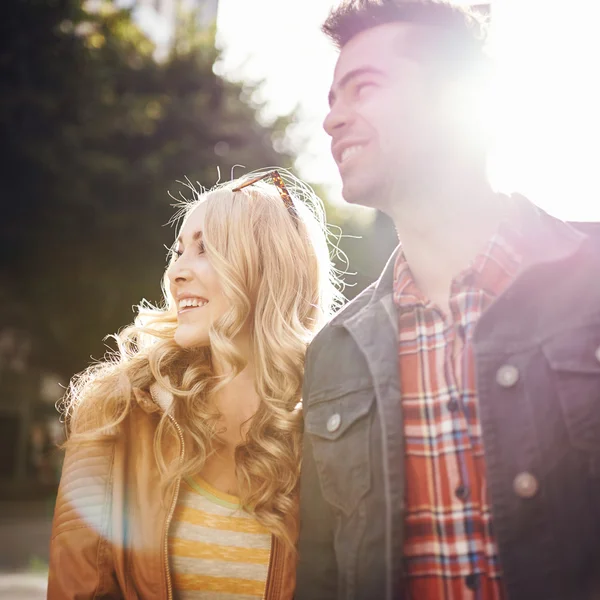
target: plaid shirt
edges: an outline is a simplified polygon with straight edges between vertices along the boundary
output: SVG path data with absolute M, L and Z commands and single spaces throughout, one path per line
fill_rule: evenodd
M 452 281 L 449 302 L 451 314 L 447 316 L 421 293 L 415 283 L 403 254 L 399 253 L 395 266 L 394 299 L 399 315 L 399 363 L 405 436 L 406 514 L 404 553 L 407 595 L 410 600 L 499 600 L 504 597 L 497 546 L 494 538 L 489 497 L 486 489 L 485 464 L 479 417 L 472 340 L 474 327 L 481 314 L 513 279 L 521 260 L 515 249 L 516 233 L 505 228 L 499 231 L 470 266 Z

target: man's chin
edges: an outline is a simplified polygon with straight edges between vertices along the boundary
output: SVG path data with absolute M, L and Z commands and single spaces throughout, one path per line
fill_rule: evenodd
M 371 208 L 379 208 L 379 203 L 381 191 L 378 182 L 366 177 L 362 178 L 358 177 L 347 176 L 342 178 L 342 196 L 345 201 L 350 204 L 359 205 Z

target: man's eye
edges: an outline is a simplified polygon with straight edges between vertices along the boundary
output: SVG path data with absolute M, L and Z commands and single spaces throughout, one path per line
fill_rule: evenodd
M 200 241 L 198 244 L 199 253 L 202 254 L 205 252 L 205 247 L 203 243 L 203 242 Z
M 177 249 L 172 249 L 171 252 L 174 258 L 174 260 L 177 260 L 183 253 L 183 252 Z
M 356 96 L 361 97 L 362 95 L 363 97 L 366 92 L 375 87 L 375 84 L 371 82 L 365 82 L 358 84 L 355 89 Z

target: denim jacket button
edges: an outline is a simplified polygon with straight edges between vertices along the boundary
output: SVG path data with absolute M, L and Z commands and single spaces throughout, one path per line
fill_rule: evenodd
M 335 413 L 329 417 L 326 427 L 329 432 L 332 433 L 339 429 L 341 422 L 341 417 L 339 413 Z
M 508 388 L 514 386 L 517 382 L 519 378 L 519 370 L 515 366 L 506 364 L 500 367 L 496 374 L 496 380 L 499 385 L 503 387 Z
M 596 349 L 595 354 L 595 356 L 599 363 L 600 361 L 600 346 Z
M 530 472 L 522 472 L 516 476 L 513 482 L 513 488 L 515 492 L 519 497 L 528 499 L 534 497 L 537 493 L 539 485 L 537 480 Z

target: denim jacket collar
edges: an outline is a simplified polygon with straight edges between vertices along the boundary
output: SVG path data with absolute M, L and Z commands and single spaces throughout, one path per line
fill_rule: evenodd
M 524 259 L 520 274 L 537 264 L 558 262 L 576 253 L 588 237 L 567 223 L 551 216 L 522 196 L 515 194 L 511 197 L 518 205 L 519 219 L 525 246 Z M 385 266 L 378 280 L 365 291 L 363 301 L 352 302 L 332 320 L 331 326 L 358 326 L 359 322 L 369 327 L 369 319 L 365 320 L 365 316 L 374 311 L 384 310 L 395 332 L 397 332 L 397 322 L 396 311 L 392 297 L 395 262 L 401 247 L 397 246 Z
M 397 331 L 397 323 L 392 295 L 394 272 L 394 265 L 401 246 L 397 246 L 388 260 L 378 280 L 369 288 L 364 293 L 362 302 L 358 301 L 360 297 L 346 306 L 330 323 L 331 326 L 340 326 L 345 327 L 350 323 L 357 324 L 361 322 L 365 316 L 374 311 L 383 310 L 387 316 L 395 331 Z

